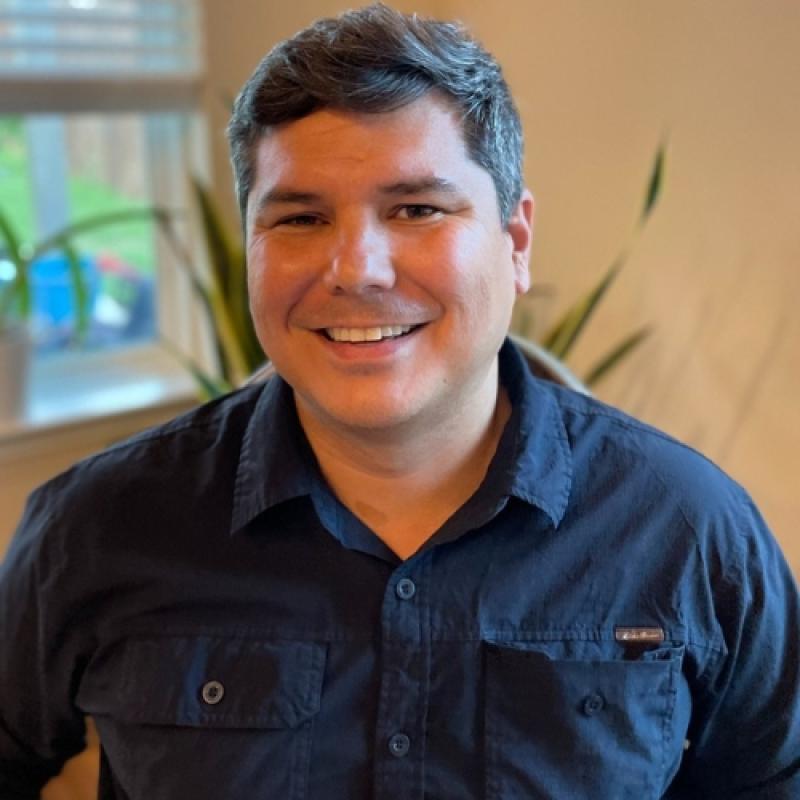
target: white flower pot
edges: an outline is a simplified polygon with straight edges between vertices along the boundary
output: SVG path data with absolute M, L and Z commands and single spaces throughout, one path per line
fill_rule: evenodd
M 28 330 L 22 325 L 0 330 L 0 423 L 21 419 L 25 413 L 29 368 L 32 352 L 32 344 Z

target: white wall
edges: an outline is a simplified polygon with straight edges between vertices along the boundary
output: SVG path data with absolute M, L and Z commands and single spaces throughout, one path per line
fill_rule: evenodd
M 800 46 L 800 4 L 789 0 L 674 0 L 668 4 L 637 0 L 493 0 L 429 0 L 398 4 L 402 9 L 464 19 L 503 63 L 521 110 L 527 134 L 527 177 L 537 198 L 537 235 L 532 266 L 534 278 L 558 289 L 541 313 L 552 319 L 568 300 L 589 286 L 630 238 L 654 149 L 665 131 L 669 137 L 669 160 L 663 202 L 575 358 L 579 368 L 634 326 L 650 322 L 655 330 L 647 345 L 598 392 L 603 397 L 702 449 L 750 489 L 779 537 L 796 571 L 800 573 L 800 386 L 800 317 L 793 310 L 800 292 L 800 226 L 796 222 L 800 180 Z M 217 194 L 233 208 L 222 132 L 227 114 L 220 95 L 232 96 L 270 45 L 319 16 L 337 12 L 348 5 L 324 0 L 297 0 L 290 4 L 245 0 L 206 0 L 211 111 Z

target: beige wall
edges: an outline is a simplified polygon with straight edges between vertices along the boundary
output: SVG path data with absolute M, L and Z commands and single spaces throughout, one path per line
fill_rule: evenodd
M 600 396 L 702 449 L 750 489 L 800 575 L 800 316 L 794 311 L 800 291 L 800 226 L 797 222 L 800 188 L 800 47 L 800 4 L 790 0 L 674 0 L 668 4 L 635 0 L 494 0 L 422 0 L 399 7 L 464 20 L 502 61 L 517 98 L 527 132 L 527 178 L 537 198 L 537 235 L 532 265 L 535 280 L 558 288 L 554 300 L 542 302 L 541 315 L 552 318 L 570 297 L 589 286 L 629 239 L 656 143 L 668 131 L 669 162 L 663 202 L 575 358 L 579 368 L 632 327 L 649 322 L 656 331 L 638 356 L 599 390 Z M 346 4 L 321 0 L 270 3 L 259 0 L 207 0 L 212 123 L 218 194 L 230 198 L 227 161 L 221 134 L 226 118 L 218 93 L 234 94 L 266 48 L 318 16 L 340 11 Z

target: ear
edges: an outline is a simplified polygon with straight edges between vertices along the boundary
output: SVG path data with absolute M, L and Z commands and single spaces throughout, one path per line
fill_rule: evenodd
M 530 286 L 529 259 L 533 233 L 534 197 L 526 187 L 508 222 L 507 230 L 512 246 L 512 257 L 514 269 L 515 285 L 517 294 L 525 294 Z

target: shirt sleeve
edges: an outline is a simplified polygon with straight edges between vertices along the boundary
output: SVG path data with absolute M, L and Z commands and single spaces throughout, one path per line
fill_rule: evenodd
M 744 497 L 732 525 L 731 552 L 718 559 L 709 570 L 710 589 L 714 598 L 715 611 L 725 643 L 724 653 L 704 678 L 704 692 L 696 699 L 685 778 L 686 792 L 667 796 L 711 800 L 788 800 L 800 798 L 800 660 L 797 653 L 800 640 L 800 603 L 796 584 L 778 545 L 750 500 Z
M 26 800 L 39 797 L 40 789 L 50 778 L 59 773 L 65 761 L 85 747 L 85 721 L 72 702 L 83 644 L 81 635 L 80 614 L 70 590 L 80 566 L 67 558 L 64 532 L 51 510 L 46 489 L 40 489 L 32 495 L 0 569 L 0 796 L 5 800 Z

